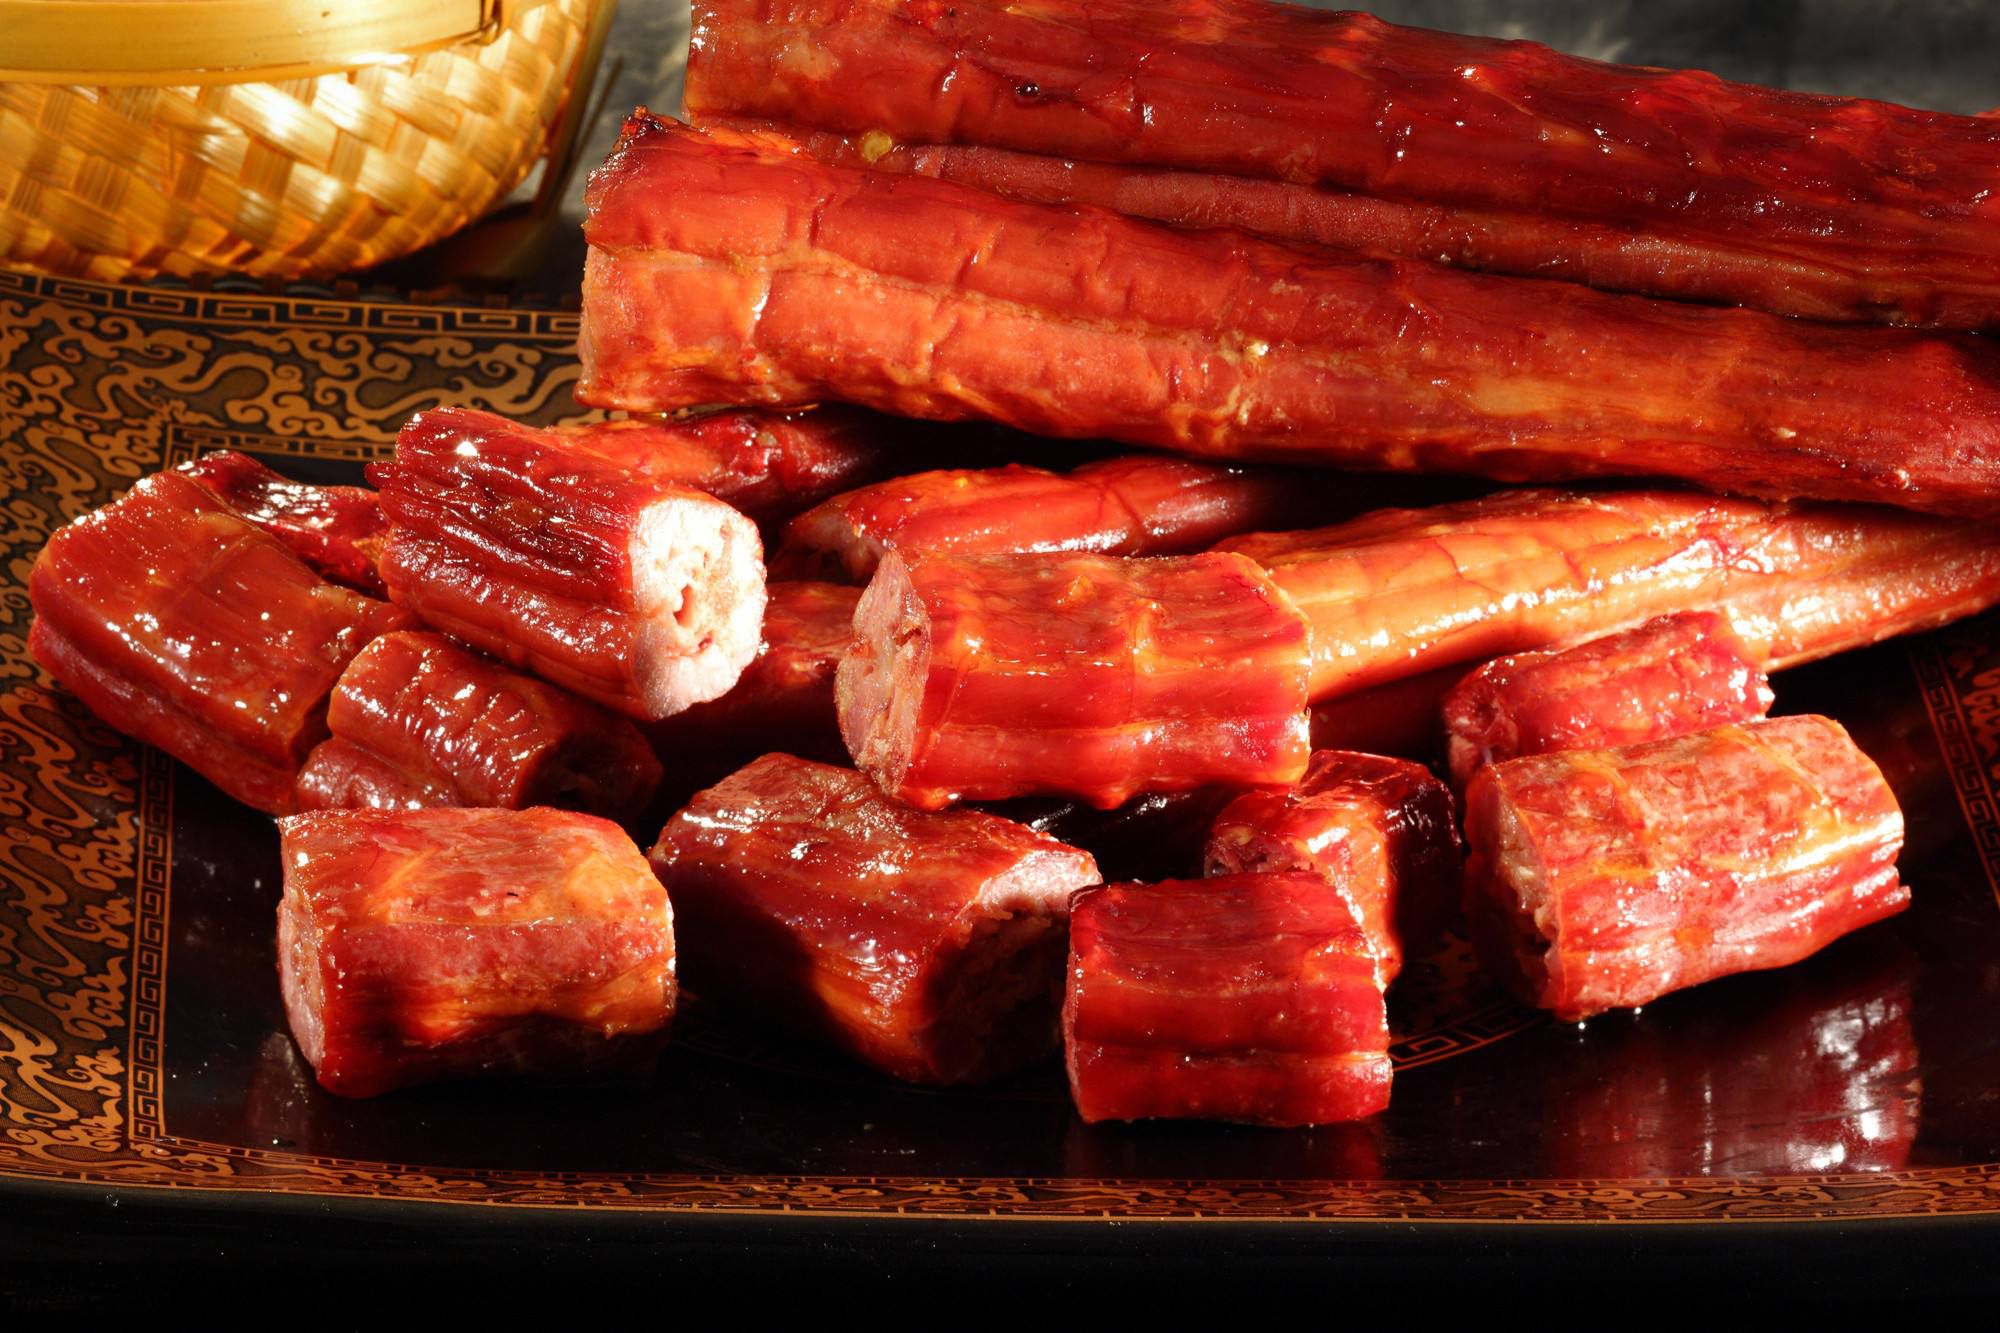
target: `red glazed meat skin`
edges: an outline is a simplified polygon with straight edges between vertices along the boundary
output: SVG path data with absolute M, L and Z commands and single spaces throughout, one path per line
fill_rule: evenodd
M 223 451 L 202 456 L 175 469 L 207 488 L 241 517 L 272 534 L 323 576 L 380 597 L 385 593 L 376 566 L 386 526 L 377 495 L 364 487 L 311 484 L 291 481 L 245 454 Z
M 854 611 L 862 593 L 852 586 L 810 581 L 776 580 L 768 584 L 762 639 L 757 655 L 727 694 L 655 723 L 644 729 L 655 750 L 670 762 L 676 777 L 685 780 L 690 771 L 712 772 L 715 781 L 761 755 L 782 750 L 807 759 L 846 764 L 847 755 L 839 733 L 835 700 L 835 675 L 839 659 L 852 640 Z
M 882 476 L 889 468 L 893 454 L 887 439 L 908 428 L 870 413 L 836 406 L 802 412 L 725 411 L 685 420 L 628 419 L 558 427 L 552 433 L 570 447 L 593 455 L 637 478 L 687 486 L 716 496 L 768 530 L 831 496 Z
M 658 785 L 663 770 L 633 723 L 532 678 L 516 674 L 433 633 L 401 632 L 379 636 L 350 664 L 333 693 L 327 716 L 333 739 L 317 749 L 298 780 L 300 808 L 311 809 L 354 803 L 399 808 L 440 804 L 517 809 L 538 804 L 580 810 L 624 823 L 637 817 Z M 382 781 L 374 791 L 358 777 L 366 769 L 347 753 L 350 746 L 364 750 L 405 781 Z
M 645 859 L 618 826 L 592 816 L 549 810 L 434 809 L 402 812 L 367 810 L 319 811 L 282 820 L 285 888 L 278 915 L 279 970 L 294 1037 L 324 1088 L 344 1096 L 367 1097 L 415 1083 L 485 1074 L 579 1072 L 644 1064 L 663 1041 L 677 998 L 672 910 Z
M 1989 524 L 1921 516 L 1873 506 L 1778 504 L 1665 491 L 1587 493 L 1525 490 L 1421 510 L 1385 510 L 1324 529 L 1231 538 L 1219 545 L 1263 564 L 1314 626 L 1312 697 L 1316 702 L 1444 668 L 1623 630 L 1660 615 L 1702 609 L 1720 610 L 1764 667 L 1774 671 L 1970 615 L 2000 601 L 2000 537 Z
M 1904 838 L 1901 811 L 1877 768 L 1834 720 L 1795 716 L 1725 726 L 1697 734 L 1617 749 L 1559 752 L 1504 761 L 1479 771 L 1467 794 L 1467 910 L 1482 961 L 1529 1002 L 1569 1021 L 1647 1003 L 1675 990 L 1738 972 L 1784 966 L 1811 955 L 1842 935 L 1903 910 L 1910 898 L 1895 865 Z
M 1203 550 L 1225 536 L 1272 525 L 1270 519 L 1302 510 L 1302 477 L 1281 472 L 1229 468 L 1160 456 L 1136 455 L 1087 464 L 1064 475 L 1017 464 L 995 469 L 933 471 L 895 478 L 833 498 L 791 521 L 772 567 L 776 574 L 867 582 L 885 549 L 895 549 L 911 560 L 937 554 L 963 555 L 1083 551 L 1126 556 L 1174 555 Z
M 887 553 L 854 614 L 855 637 L 836 673 L 841 733 L 854 762 L 895 799 L 929 810 L 960 800 L 997 800 L 1030 795 L 1071 796 L 1108 810 L 1140 793 L 1290 783 L 1303 773 L 1308 755 L 1304 689 L 1309 645 L 1305 620 L 1254 563 L 1224 554 L 1134 559 L 1089 555 L 936 557 L 913 564 Z
M 879 164 L 1202 225 L 1245 225 L 1453 263 L 1675 297 L 1745 304 L 1797 315 L 1991 330 L 2000 321 L 1999 124 L 1979 119 L 1724 82 L 1707 73 L 1605 65 L 1536 46 L 1392 26 L 1363 14 L 1333 14 L 1248 0 L 1044 0 L 1031 4 L 946 0 L 707 0 L 699 5 L 685 93 L 691 116 L 759 117 L 863 136 L 851 151 Z
M 1387 1108 L 1390 1090 L 1389 1034 L 1377 958 L 1349 903 L 1313 874 L 1287 873 L 1107 886 L 1078 893 L 1072 905 L 1068 985 L 1063 1012 L 1065 1053 L 1073 1100 L 1084 1121 L 1203 1118 L 1285 1127 L 1360 1119 Z
M 1405 956 L 1422 948 L 1453 911 L 1462 881 L 1462 854 L 1451 792 L 1422 765 L 1406 759 L 1344 751 L 1315 751 L 1303 779 L 1287 790 L 1261 789 L 1243 794 L 1221 810 L 1211 826 L 1205 854 L 1205 874 L 1211 877 L 1260 872 L 1300 872 L 1315 875 L 1347 904 L 1378 959 L 1383 987 L 1397 979 Z
M 27 581 L 35 615 L 29 645 L 37 661 L 109 726 L 180 759 L 236 799 L 272 815 L 292 809 L 294 777 L 308 750 L 326 734 L 326 699 L 347 663 L 376 635 L 411 623 L 405 611 L 325 581 L 276 538 L 241 518 L 204 486 L 176 472 L 143 477 L 126 496 L 58 530 L 37 558 Z
M 990 1080 L 1052 1053 L 1056 1042 L 1066 915 L 1072 891 L 1099 881 L 1091 856 L 1005 819 L 970 811 L 923 813 L 895 804 L 855 771 L 772 753 L 701 794 L 667 824 L 650 857 L 677 908 L 689 983 L 704 995 L 720 994 L 813 1033 L 897 1078 L 919 1083 L 956 1084 Z
M 520 426 L 486 413 L 444 408 L 417 415 L 400 432 L 394 461 L 369 467 L 393 526 L 381 568 L 392 598 L 437 629 L 584 697 L 635 718 L 656 719 L 725 693 L 755 654 L 765 599 L 761 543 L 746 517 L 704 491 L 631 472 L 553 432 Z
M 1720 614 L 1699 611 L 1658 618 L 1632 629 L 1562 649 L 1516 654 L 1488 662 L 1465 677 L 1445 699 L 1442 708 L 1451 778 L 1461 791 L 1478 769 L 1492 762 L 1558 750 L 1607 748 L 1660 740 L 1764 716 L 1775 699 L 1759 663 Z
M 635 114 L 618 149 L 592 180 L 578 397 L 594 405 L 655 412 L 723 399 L 780 407 L 831 398 L 923 418 L 981 417 L 1045 435 L 1099 437 L 1236 461 L 1267 459 L 1369 470 L 1466 472 L 1511 481 L 1654 474 L 1748 495 L 1877 501 L 1968 516 L 2000 513 L 2000 351 L 1974 337 L 1816 324 L 1754 312 L 1657 301 L 1321 249 L 1307 252 L 1233 232 L 1179 230 L 1094 209 L 1058 208 L 1005 199 L 935 179 L 826 166 L 774 136 L 689 128 Z

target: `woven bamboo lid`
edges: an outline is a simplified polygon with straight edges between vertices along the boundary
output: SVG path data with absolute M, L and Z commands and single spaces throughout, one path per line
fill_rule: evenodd
M 533 0 L 0 0 L 0 81 L 109 86 L 144 84 L 202 85 L 301 77 L 369 65 L 494 36 L 508 21 L 507 11 L 533 7 Z

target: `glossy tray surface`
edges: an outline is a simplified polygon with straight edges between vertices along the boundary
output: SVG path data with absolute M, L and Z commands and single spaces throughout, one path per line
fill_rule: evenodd
M 350 479 L 410 412 L 449 401 L 549 422 L 571 413 L 573 314 L 130 287 L 0 274 L 0 460 L 6 576 L 0 607 L 0 1195 L 46 1185 L 105 1192 L 202 1191 L 266 1208 L 273 1198 L 419 1201 L 459 1208 L 655 1211 L 684 1219 L 753 1213 L 777 1231 L 862 1217 L 910 1216 L 996 1226 L 1010 1220 L 1565 1223 L 1796 1221 L 2000 1214 L 2000 616 L 1781 676 L 1779 710 L 1834 713 L 1888 772 L 1909 817 L 1913 909 L 1789 970 L 1728 980 L 1578 1029 L 1518 1009 L 1484 984 L 1456 942 L 1414 965 L 1391 1002 L 1399 1066 L 1391 1111 L 1368 1123 L 1292 1133 L 1189 1124 L 1084 1127 L 1054 1066 L 985 1092 L 929 1092 L 901 1086 L 691 1001 L 656 1080 L 621 1085 L 504 1083 L 431 1088 L 353 1103 L 319 1092 L 285 1030 L 274 967 L 275 829 L 155 752 L 131 746 L 54 688 L 26 655 L 26 569 L 52 529 L 152 471 L 214 448 L 243 449 L 300 478 Z

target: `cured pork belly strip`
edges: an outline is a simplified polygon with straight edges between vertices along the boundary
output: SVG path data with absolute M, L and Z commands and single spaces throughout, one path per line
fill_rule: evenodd
M 1467 794 L 1467 910 L 1484 964 L 1530 1003 L 1574 1021 L 1614 1008 L 1641 1006 L 1669 992 L 1729 974 L 1796 963 L 1852 930 L 1901 911 L 1910 899 L 1894 865 L 1904 839 L 1902 814 L 1879 770 L 1831 718 L 1794 716 L 1733 725 L 1637 746 L 1528 756 L 1492 765 L 1477 773 Z
M 772 753 L 701 794 L 668 823 L 650 857 L 677 908 L 691 987 L 753 1005 L 783 1022 L 807 1028 L 868 1063 L 906 1081 L 948 1084 L 986 1081 L 1047 1055 L 1055 1048 L 1070 892 L 1099 880 L 1090 855 L 1001 818 L 968 810 L 924 814 L 890 801 L 856 771 Z
M 273 815 L 293 809 L 293 779 L 308 750 L 325 735 L 327 697 L 350 660 L 377 634 L 409 625 L 407 612 L 324 580 L 278 539 L 246 520 L 194 479 L 169 471 L 142 478 L 124 497 L 58 530 L 38 556 L 27 581 L 35 616 L 28 643 L 40 664 L 106 724 L 187 764 L 234 798 Z
M 393 526 L 381 568 L 392 598 L 433 627 L 633 718 L 659 718 L 726 693 L 755 653 L 765 600 L 761 547 L 754 524 L 724 502 L 686 485 L 636 476 L 589 451 L 568 447 L 563 437 L 481 413 L 442 408 L 413 417 L 400 434 L 393 462 L 369 467 Z
M 384 591 L 376 566 L 386 526 L 377 495 L 364 487 L 302 483 L 287 479 L 246 454 L 224 451 L 204 455 L 175 469 L 203 485 L 244 519 L 269 532 L 323 576 L 380 597 Z
M 1240 795 L 1215 817 L 1205 849 L 1205 873 L 1211 877 L 1260 872 L 1300 872 L 1316 876 L 1347 904 L 1379 962 L 1384 987 L 1399 975 L 1405 955 L 1420 949 L 1453 910 L 1461 881 L 1461 852 L 1451 792 L 1423 766 L 1410 760 L 1346 751 L 1315 751 L 1305 775 L 1289 789 L 1261 789 Z
M 550 810 L 318 811 L 282 820 L 285 889 L 278 913 L 278 963 L 286 1009 L 294 1036 L 322 1086 L 343 1096 L 366 1097 L 415 1083 L 486 1074 L 582 1072 L 644 1065 L 663 1042 L 677 999 L 672 909 L 645 859 L 618 826 L 592 816 Z
M 866 412 L 839 407 L 784 413 L 737 409 L 689 419 L 635 418 L 557 427 L 550 432 L 562 445 L 592 454 L 640 479 L 675 483 L 713 494 L 769 530 L 829 497 L 885 474 L 891 463 L 890 437 L 908 428 Z M 504 435 L 523 429 L 501 418 L 489 417 L 493 430 Z M 461 413 L 464 422 L 485 414 Z
M 938 180 L 826 166 L 774 136 L 690 129 L 639 113 L 591 185 L 579 398 L 600 406 L 655 412 L 722 399 L 778 407 L 832 398 L 923 418 L 982 417 L 1043 435 L 1100 437 L 1237 461 L 1262 458 L 1368 470 L 1469 472 L 1508 481 L 1658 474 L 1746 495 L 1882 501 L 1941 513 L 2000 514 L 2000 349 L 1970 336 L 1822 325 L 1754 312 L 1677 304 L 1324 250 L 1308 252 L 1232 232 L 1187 232 L 1102 211 L 1025 204 Z
M 1773 671 L 1960 618 L 2000 601 L 2000 536 L 1986 523 L 1921 516 L 1878 507 L 1768 503 L 1666 491 L 1586 493 L 1519 491 L 1422 510 L 1386 510 L 1324 529 L 1228 539 L 1218 548 L 1244 554 L 1264 565 L 1313 625 L 1312 696 L 1315 702 L 1438 669 L 1614 632 L 1663 614 L 1707 608 L 1722 612 L 1764 668 Z
M 1723 617 L 1714 612 L 1688 612 L 1649 621 L 1635 628 L 1563 649 L 1514 654 L 1489 662 L 1468 674 L 1441 705 L 1451 777 L 1460 790 L 1485 764 L 1558 750 L 1607 748 L 1664 739 L 1765 716 L 1774 699 L 1766 674 Z
M 771 568 L 781 575 L 867 582 L 885 549 L 895 549 L 911 560 L 938 553 L 962 555 L 1076 551 L 1128 556 L 1174 555 L 1206 549 L 1224 536 L 1272 525 L 1264 516 L 1301 513 L 1314 481 L 1286 472 L 1229 468 L 1169 457 L 1134 455 L 1087 464 L 1065 474 L 1012 464 L 998 469 L 932 471 L 894 478 L 835 497 L 792 520 Z
M 855 637 L 836 673 L 841 734 L 855 763 L 896 799 L 929 810 L 957 801 L 1062 794 L 1109 810 L 1139 793 L 1293 782 L 1308 759 L 1304 685 L 1309 653 L 1306 622 L 1260 568 L 1242 557 L 1220 553 L 1135 560 L 1086 554 L 935 557 L 911 565 L 893 550 L 885 555 L 855 612 Z
M 1280 1127 L 1359 1119 L 1387 1108 L 1390 1089 L 1389 1036 L 1378 960 L 1349 903 L 1314 874 L 1234 874 L 1201 880 L 1111 885 L 1078 893 L 1072 907 L 1068 988 L 1063 1013 L 1066 1062 L 1075 1106 L 1086 1122 L 1164 1117 L 1220 1119 Z
M 328 722 L 333 738 L 316 749 L 297 781 L 301 809 L 363 804 L 395 808 L 446 805 L 516 809 L 541 805 L 579 810 L 623 822 L 638 816 L 661 779 L 661 766 L 633 723 L 538 680 L 514 673 L 433 633 L 403 632 L 382 635 L 367 646 L 344 671 L 328 706 Z M 357 748 L 405 780 L 362 780 L 378 771 L 351 754 Z
M 861 136 L 853 150 L 893 168 L 928 169 L 1008 192 L 1116 206 L 1163 220 L 1267 229 L 1420 258 L 1666 296 L 1746 304 L 1793 315 L 1987 329 L 2000 325 L 2000 125 L 1991 120 L 1725 82 L 1705 73 L 1607 65 L 1531 45 L 1391 26 L 1364 14 L 1334 14 L 1248 0 L 969 0 L 703 0 L 685 92 L 692 116 L 753 116 Z
M 761 642 L 756 655 L 727 694 L 645 727 L 649 740 L 683 779 L 689 770 L 712 771 L 716 780 L 762 754 L 783 750 L 808 759 L 845 763 L 848 758 L 839 733 L 835 700 L 835 671 L 853 635 L 853 616 L 861 591 L 850 586 L 810 581 L 775 580 L 768 584 Z

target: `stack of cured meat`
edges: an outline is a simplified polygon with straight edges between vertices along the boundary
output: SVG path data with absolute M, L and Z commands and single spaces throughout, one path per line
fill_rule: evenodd
M 1880 772 L 1830 718 L 1774 716 L 1770 672 L 1975 613 L 2000 598 L 2000 237 L 2000 122 L 1778 92 L 1247 0 L 701 0 L 682 123 L 639 110 L 590 186 L 579 399 L 622 419 L 553 431 L 451 409 L 414 418 L 366 489 L 298 487 L 229 457 L 154 477 L 56 537 L 34 570 L 37 657 L 96 711 L 286 821 L 280 969 L 296 1035 L 327 1087 L 357 1095 L 462 1072 L 620 1065 L 658 1047 L 682 980 L 707 999 L 785 1022 L 904 1080 L 975 1083 L 1063 1053 L 1085 1119 L 1198 1116 L 1287 1125 L 1369 1116 L 1389 1104 L 1389 990 L 1409 957 L 1462 918 L 1486 965 L 1527 1002 L 1576 1020 L 1735 972 L 1787 964 L 1903 907 L 1900 812 Z M 957 420 L 990 422 L 1040 466 L 963 467 Z M 1457 473 L 1428 508 L 1387 508 L 1360 472 Z

